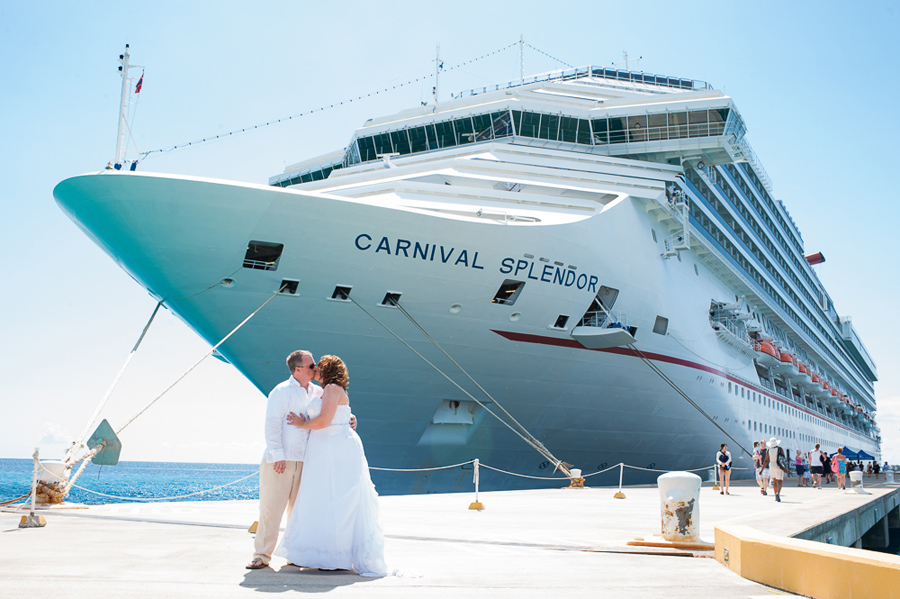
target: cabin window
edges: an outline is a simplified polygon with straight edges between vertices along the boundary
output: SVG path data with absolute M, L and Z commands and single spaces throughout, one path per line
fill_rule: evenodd
M 279 293 L 287 295 L 296 295 L 298 291 L 299 280 L 283 279 L 279 288 Z
M 501 285 L 494 297 L 492 303 L 498 304 L 513 305 L 524 287 L 525 282 L 506 279 Z
M 564 329 L 566 328 L 567 323 L 569 319 L 569 315 L 559 315 L 554 323 L 553 328 Z
M 277 265 L 284 248 L 284 244 L 280 244 L 251 240 L 248 244 L 243 263 L 243 268 L 263 270 L 277 270 Z
M 668 323 L 668 319 L 657 315 L 653 329 L 653 332 L 662 335 L 666 335 L 667 331 Z

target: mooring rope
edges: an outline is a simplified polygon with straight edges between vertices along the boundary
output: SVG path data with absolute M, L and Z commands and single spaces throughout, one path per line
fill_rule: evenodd
M 276 291 L 276 292 L 217 343 L 202 357 L 193 365 L 153 399 L 149 404 L 142 409 L 116 431 L 117 435 L 121 433 L 124 429 L 160 399 L 164 395 L 208 357 L 214 353 L 218 348 L 243 326 L 265 306 L 284 290 L 284 285 Z
M 561 469 L 568 474 L 567 467 L 544 447 L 539 442 L 536 444 L 530 439 L 531 435 L 526 430 L 524 434 L 516 429 L 496 414 L 482 402 L 475 397 L 434 364 L 425 357 L 385 324 L 367 310 L 353 298 L 348 296 L 346 297 L 405 346 L 412 351 L 464 394 L 471 399 L 501 423 L 526 442 L 533 447 L 543 456 L 555 464 L 555 469 Z M 493 400 L 492 400 L 497 406 L 503 408 Z
M 76 452 L 84 447 L 92 428 L 96 421 L 97 417 L 108 401 L 113 391 L 136 353 L 159 310 L 164 303 L 160 300 L 156 305 L 152 313 L 150 318 L 144 327 L 137 341 L 100 402 L 88 420 L 80 435 L 76 438 L 76 442 L 70 447 L 66 454 L 64 461 L 71 466 L 78 461 L 72 461 Z
M 426 336 L 457 368 L 491 401 L 522 431 L 539 451 L 546 456 L 552 456 L 548 449 L 537 439 L 520 423 L 494 398 L 451 356 L 444 349 L 413 317 L 399 302 L 395 302 L 394 305 Z M 559 463 L 559 460 L 554 459 L 555 463 Z

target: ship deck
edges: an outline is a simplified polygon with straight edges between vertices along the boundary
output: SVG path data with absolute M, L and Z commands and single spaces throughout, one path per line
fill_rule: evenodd
M 300 569 L 276 557 L 268 569 L 251 571 L 244 568 L 252 553 L 252 534 L 246 532 L 257 516 L 256 501 L 111 504 L 74 509 L 43 510 L 48 525 L 35 529 L 18 529 L 19 514 L 0 512 L 0 594 L 4 597 L 81 597 L 97 595 L 139 599 L 150 597 L 252 597 L 255 593 L 326 592 L 332 597 L 568 597 L 590 591 L 592 595 L 623 597 L 770 597 L 773 588 L 742 578 L 712 558 L 714 553 L 627 545 L 636 538 L 651 540 L 660 527 L 659 493 L 655 486 L 625 487 L 626 499 L 614 499 L 614 488 L 553 489 L 480 493 L 484 511 L 468 510 L 474 493 L 382 497 L 381 502 L 388 565 L 402 575 L 369 580 L 350 573 Z M 856 521 L 871 502 L 898 498 L 897 486 L 867 483 L 868 496 L 843 494 L 832 484 L 821 490 L 794 487 L 796 479 L 787 479 L 781 505 L 761 495 L 752 481 L 738 481 L 726 497 L 704 482 L 699 503 L 700 537 L 707 542 L 718 538 L 715 528 L 747 527 L 781 538 L 843 520 Z M 840 547 L 843 551 L 871 556 L 900 572 L 900 557 Z

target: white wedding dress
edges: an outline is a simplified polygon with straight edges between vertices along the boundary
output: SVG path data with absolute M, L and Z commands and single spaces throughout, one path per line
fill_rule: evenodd
M 292 563 L 306 567 L 353 570 L 363 576 L 385 576 L 388 570 L 384 560 L 384 536 L 380 523 L 377 495 L 369 473 L 368 465 L 360 438 L 348 425 L 351 414 L 349 405 L 338 405 L 334 418 L 328 427 L 311 431 L 305 456 L 298 496 L 288 521 L 281 543 L 275 553 Z M 321 398 L 315 398 L 310 403 L 307 414 L 311 420 L 321 413 Z

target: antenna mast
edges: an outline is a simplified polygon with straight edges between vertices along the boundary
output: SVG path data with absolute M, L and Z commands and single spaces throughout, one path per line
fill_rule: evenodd
M 118 127 L 116 150 L 114 166 L 117 170 L 121 169 L 124 163 L 124 158 L 127 146 L 126 138 L 128 125 L 127 122 L 127 109 L 131 98 L 130 87 L 130 81 L 128 77 L 128 72 L 130 68 L 144 68 L 137 65 L 130 65 L 130 59 L 129 44 L 126 44 L 124 54 L 120 54 L 119 61 L 121 64 L 118 69 L 122 77 L 122 86 Z
M 435 62 L 436 66 L 435 79 L 435 83 L 433 91 L 435 105 L 436 107 L 438 102 L 439 84 L 439 76 L 442 65 L 440 58 L 440 44 L 437 44 L 436 49 L 436 57 Z
M 520 85 L 524 85 L 524 38 L 523 34 L 520 34 L 520 39 L 519 43 L 520 49 L 519 53 L 520 63 Z

